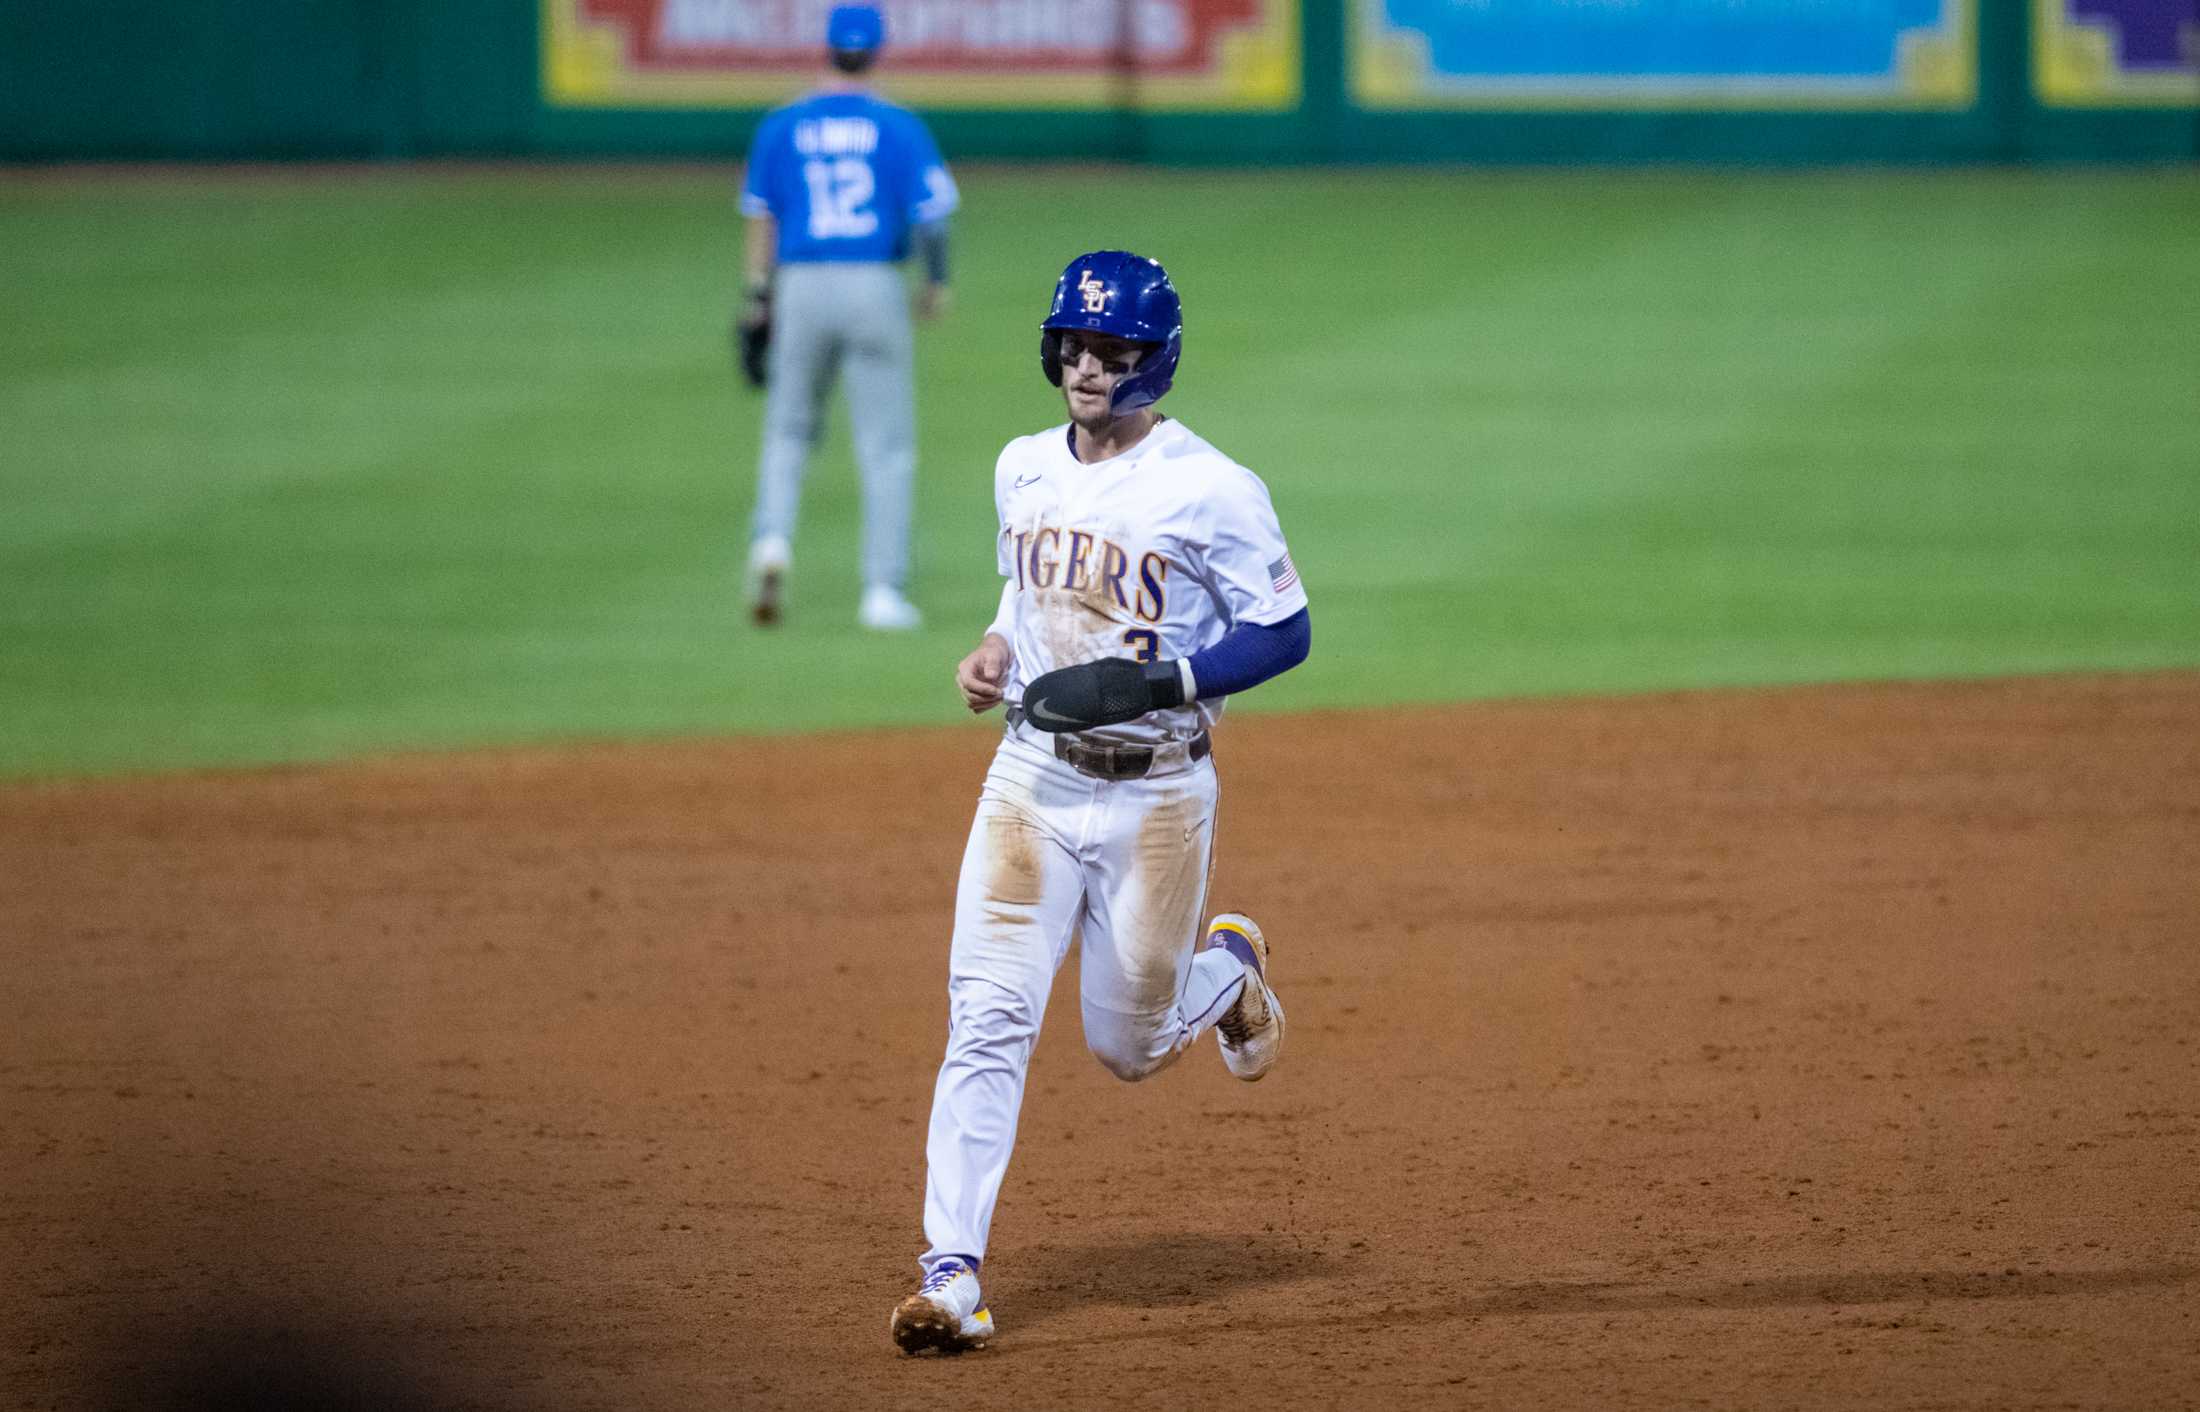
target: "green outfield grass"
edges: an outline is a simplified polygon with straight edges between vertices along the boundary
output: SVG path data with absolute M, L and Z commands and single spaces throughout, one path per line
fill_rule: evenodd
M 842 413 L 810 478 L 790 625 L 765 635 L 740 618 L 738 579 L 761 401 L 736 385 L 724 338 L 739 258 L 730 173 L 553 170 L 0 178 L 0 288 L 8 318 L 0 401 L 0 773 L 50 773 L 317 758 L 416 746 L 957 720 L 949 673 L 995 603 L 989 471 L 1004 439 L 1061 419 L 1036 366 L 1035 328 L 1061 260 L 1089 246 L 1123 244 L 1163 256 L 1185 294 L 1188 351 L 1168 409 L 1266 477 L 1315 606 L 1314 659 L 1245 700 L 1247 710 L 1752 683 L 2200 665 L 2200 182 L 2192 171 L 1262 173 L 970 170 L 957 235 L 958 309 L 921 343 L 920 635 L 877 639 L 854 628 L 856 499 Z

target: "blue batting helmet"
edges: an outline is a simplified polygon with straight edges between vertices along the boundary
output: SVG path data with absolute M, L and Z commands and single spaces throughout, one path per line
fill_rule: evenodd
M 827 28 L 827 44 L 830 49 L 841 52 L 864 53 L 880 48 L 884 38 L 884 24 L 882 15 L 876 7 L 866 4 L 846 4 L 835 7 L 830 13 Z
M 1041 366 L 1051 384 L 1062 385 L 1061 333 L 1068 330 L 1104 333 L 1154 347 L 1113 390 L 1111 408 L 1117 415 L 1153 404 L 1169 390 L 1181 355 L 1182 333 L 1180 300 L 1164 268 L 1156 261 L 1121 250 L 1090 252 L 1069 263 L 1057 283 L 1050 312 L 1042 325 Z

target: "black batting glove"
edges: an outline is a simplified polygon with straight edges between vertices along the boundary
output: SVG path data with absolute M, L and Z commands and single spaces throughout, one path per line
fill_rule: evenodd
M 1036 678 L 1026 688 L 1022 699 L 1025 716 L 1036 729 L 1049 732 L 1071 732 L 1133 720 L 1152 711 L 1184 704 L 1182 680 L 1177 661 L 1141 663 L 1125 658 L 1107 658 L 1053 671 Z

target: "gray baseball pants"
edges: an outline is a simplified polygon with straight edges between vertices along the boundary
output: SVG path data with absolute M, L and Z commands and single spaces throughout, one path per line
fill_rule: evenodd
M 809 454 L 822 435 L 826 403 L 836 375 L 845 377 L 863 509 L 862 561 L 865 583 L 903 589 L 907 580 L 915 456 L 912 331 L 907 289 L 896 265 L 818 262 L 782 265 L 775 274 L 774 316 L 757 500 L 751 538 L 777 534 L 792 542 Z

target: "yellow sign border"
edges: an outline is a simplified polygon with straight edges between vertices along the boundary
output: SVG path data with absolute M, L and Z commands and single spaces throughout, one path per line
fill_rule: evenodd
M 2033 0 L 2032 77 L 2034 96 L 2043 104 L 2059 107 L 2200 107 L 2200 30 L 2193 34 L 2195 67 L 2189 75 L 2130 75 L 2117 69 L 2111 35 L 2105 26 L 2072 22 L 2061 0 Z

